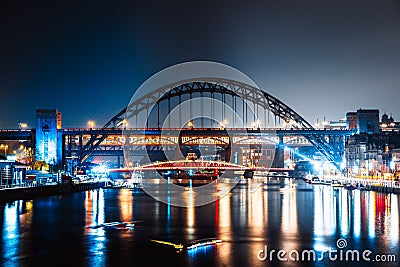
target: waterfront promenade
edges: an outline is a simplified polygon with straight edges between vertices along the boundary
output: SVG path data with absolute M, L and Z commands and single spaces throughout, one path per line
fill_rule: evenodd
M 360 178 L 344 176 L 332 176 L 326 175 L 318 178 L 322 179 L 324 181 L 328 181 L 337 180 L 343 185 L 347 184 L 355 186 L 357 188 L 368 188 L 373 191 L 381 192 L 386 193 L 393 193 L 400 194 L 400 182 L 395 180 L 376 179 L 364 178 Z
M 45 185 L 25 187 L 16 187 L 4 188 L 0 189 L 0 202 L 8 202 L 16 200 L 25 200 L 44 196 L 59 195 L 76 192 L 84 191 L 88 190 L 97 189 L 105 186 L 105 182 L 86 182 L 88 183 L 70 184 L 63 184 Z

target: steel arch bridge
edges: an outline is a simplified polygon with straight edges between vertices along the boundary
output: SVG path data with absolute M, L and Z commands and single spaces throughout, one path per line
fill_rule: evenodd
M 193 95 L 203 96 L 210 94 L 212 98 L 219 93 L 224 103 L 226 96 L 230 96 L 232 105 L 235 111 L 238 99 L 242 99 L 243 116 L 246 105 L 246 124 L 247 122 L 247 110 L 249 103 L 253 105 L 254 109 L 258 112 L 259 108 L 272 113 L 275 117 L 275 124 L 277 118 L 291 125 L 291 128 L 302 130 L 314 131 L 314 134 L 309 134 L 304 136 L 326 159 L 334 164 L 339 170 L 341 156 L 322 134 L 318 133 L 311 124 L 286 104 L 266 92 L 255 87 L 244 83 L 228 79 L 212 78 L 195 78 L 181 81 L 167 85 L 150 92 L 131 103 L 108 121 L 103 127 L 103 129 L 109 129 L 122 128 L 126 127 L 125 122 L 145 111 L 148 117 L 151 112 L 155 112 L 152 108 L 156 106 L 158 120 L 155 128 L 160 128 L 160 103 L 164 101 L 167 102 L 168 113 L 171 111 L 171 99 L 177 98 L 180 103 L 183 97 L 188 95 L 191 100 Z M 76 155 L 79 163 L 83 163 L 108 135 L 104 134 L 92 134 L 90 139 Z M 148 128 L 148 121 L 145 127 Z

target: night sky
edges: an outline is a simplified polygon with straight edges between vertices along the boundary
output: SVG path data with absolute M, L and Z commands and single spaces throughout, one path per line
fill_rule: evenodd
M 245 73 L 262 89 L 283 101 L 310 122 L 315 123 L 317 119 L 336 120 L 344 118 L 346 112 L 364 108 L 377 108 L 400 121 L 400 1 L 373 1 L 326 0 L 306 1 L 95 1 L 49 0 L 37 1 L 1 0 L 0 8 L 0 128 L 16 128 L 19 120 L 34 128 L 35 108 L 56 108 L 63 113 L 63 127 L 85 127 L 88 120 L 93 118 L 100 127 L 127 104 L 136 88 L 152 75 L 166 67 L 179 63 L 195 60 L 208 60 L 227 64 Z

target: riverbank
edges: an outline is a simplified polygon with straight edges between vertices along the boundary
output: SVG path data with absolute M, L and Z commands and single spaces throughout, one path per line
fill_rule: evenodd
M 387 193 L 400 194 L 400 182 L 398 181 L 378 179 L 371 179 L 359 178 L 349 177 L 341 176 L 343 177 L 331 176 L 326 176 L 322 178 L 315 176 L 313 176 L 319 178 L 322 183 L 330 184 L 330 181 L 336 180 L 343 185 L 348 185 L 352 187 L 350 188 L 356 189 L 372 191 L 383 193 Z M 311 176 L 308 178 L 303 178 L 306 182 L 310 182 Z
M 0 189 L 0 202 L 8 202 L 16 200 L 26 200 L 46 196 L 59 195 L 77 192 L 83 191 L 100 188 L 104 186 L 104 182 L 93 182 L 91 183 L 69 184 L 61 184 L 41 186 L 31 187 L 17 187 L 2 189 Z
M 357 188 L 364 189 L 368 189 L 372 191 L 384 193 L 389 193 L 400 194 L 400 183 L 397 181 L 388 180 L 366 179 L 348 177 L 344 177 L 344 178 L 338 180 L 344 183 L 345 183 L 353 185 Z

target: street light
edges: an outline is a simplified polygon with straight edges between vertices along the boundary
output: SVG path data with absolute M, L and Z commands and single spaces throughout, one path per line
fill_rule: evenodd
M 22 129 L 26 129 L 28 127 L 27 123 L 21 122 L 19 124 L 19 128 Z
M 255 128 L 260 128 L 260 123 L 261 125 L 260 120 L 255 120 L 257 121 L 252 122 L 252 127 Z
M 89 119 L 88 124 L 90 127 L 91 128 L 92 128 L 96 125 L 95 124 L 94 120 L 90 120 Z
M 226 119 L 223 119 L 220 123 L 221 128 L 225 128 L 227 126 L 228 122 Z

